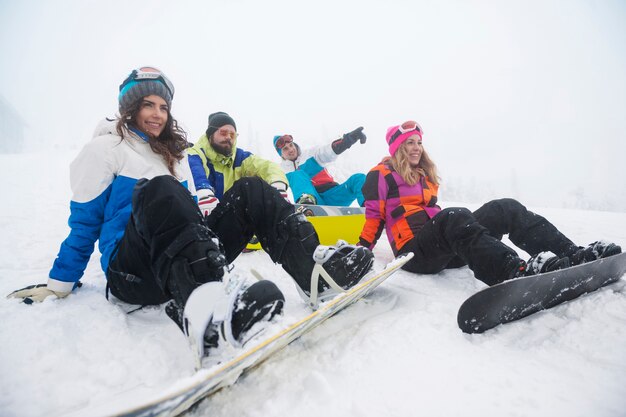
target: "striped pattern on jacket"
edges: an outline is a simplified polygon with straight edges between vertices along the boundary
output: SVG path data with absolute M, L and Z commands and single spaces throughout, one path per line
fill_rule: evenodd
M 366 221 L 360 236 L 360 244 L 371 249 L 376 245 L 384 227 L 394 255 L 397 255 L 400 249 L 418 233 L 426 222 L 442 210 L 437 204 L 438 185 L 432 182 L 426 177 L 422 177 L 416 185 L 408 185 L 396 171 L 382 163 L 369 170 L 363 189 L 363 194 L 365 199 Z

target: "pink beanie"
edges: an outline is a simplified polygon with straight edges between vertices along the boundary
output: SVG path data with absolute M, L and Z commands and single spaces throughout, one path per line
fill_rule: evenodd
M 396 152 L 402 143 L 410 137 L 414 135 L 418 135 L 421 140 L 424 133 L 417 122 L 409 121 L 399 125 L 393 126 L 388 129 L 386 135 L 386 140 L 389 146 L 389 152 L 392 157 Z

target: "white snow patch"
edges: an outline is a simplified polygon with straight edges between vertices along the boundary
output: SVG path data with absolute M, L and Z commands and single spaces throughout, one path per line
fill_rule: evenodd
M 233 386 L 202 402 L 191 416 L 249 416 L 481 416 L 624 416 L 626 405 L 626 285 L 624 280 L 587 296 L 480 335 L 465 335 L 456 327 L 456 310 L 467 297 L 484 287 L 466 267 L 433 275 L 416 275 L 401 270 L 370 295 L 283 350 Z M 64 300 L 49 299 L 39 305 L 27 306 L 14 299 L 0 301 L 0 412 L 1 416 L 84 415 L 104 414 L 149 400 L 157 393 L 176 389 L 202 375 L 194 375 L 194 360 L 183 335 L 161 308 L 149 308 L 130 314 L 104 298 L 105 280 L 95 253 L 84 276 L 84 286 Z M 67 223 L 69 197 L 68 166 L 73 154 L 0 155 L 3 203 L 0 207 L 0 293 L 5 294 L 27 285 L 44 282 L 59 247 L 68 232 Z M 580 245 L 604 238 L 626 247 L 626 213 L 616 213 L 534 208 Z M 262 251 L 241 255 L 234 263 L 239 274 L 252 268 L 277 283 L 286 296 L 285 322 L 309 313 L 289 276 Z M 381 241 L 375 250 L 377 269 L 393 259 L 388 243 Z M 464 206 L 443 202 L 444 206 Z

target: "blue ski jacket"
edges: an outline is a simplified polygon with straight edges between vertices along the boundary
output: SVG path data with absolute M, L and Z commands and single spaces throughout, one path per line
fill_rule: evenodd
M 109 262 L 130 218 L 133 188 L 140 177 L 149 179 L 161 175 L 171 175 L 163 158 L 152 151 L 147 141 L 140 132 L 131 131 L 122 139 L 116 131 L 116 121 L 107 120 L 100 123 L 91 141 L 85 145 L 70 166 L 70 179 L 72 192 L 69 221 L 70 233 L 62 243 L 49 275 L 48 288 L 54 291 L 71 291 L 83 274 L 97 241 L 101 255 L 101 268 L 106 272 Z M 189 189 L 193 190 L 187 157 L 184 157 L 175 167 L 178 179 Z

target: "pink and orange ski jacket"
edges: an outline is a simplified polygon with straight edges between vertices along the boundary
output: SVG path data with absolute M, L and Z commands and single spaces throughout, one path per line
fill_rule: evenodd
M 376 245 L 384 227 L 393 252 L 397 256 L 400 249 L 420 231 L 424 224 L 442 210 L 437 204 L 438 185 L 432 182 L 426 177 L 422 177 L 418 183 L 412 186 L 405 183 L 401 176 L 385 164 L 381 163 L 369 171 L 362 191 L 365 199 L 366 221 L 360 236 L 360 244 L 371 249 Z

